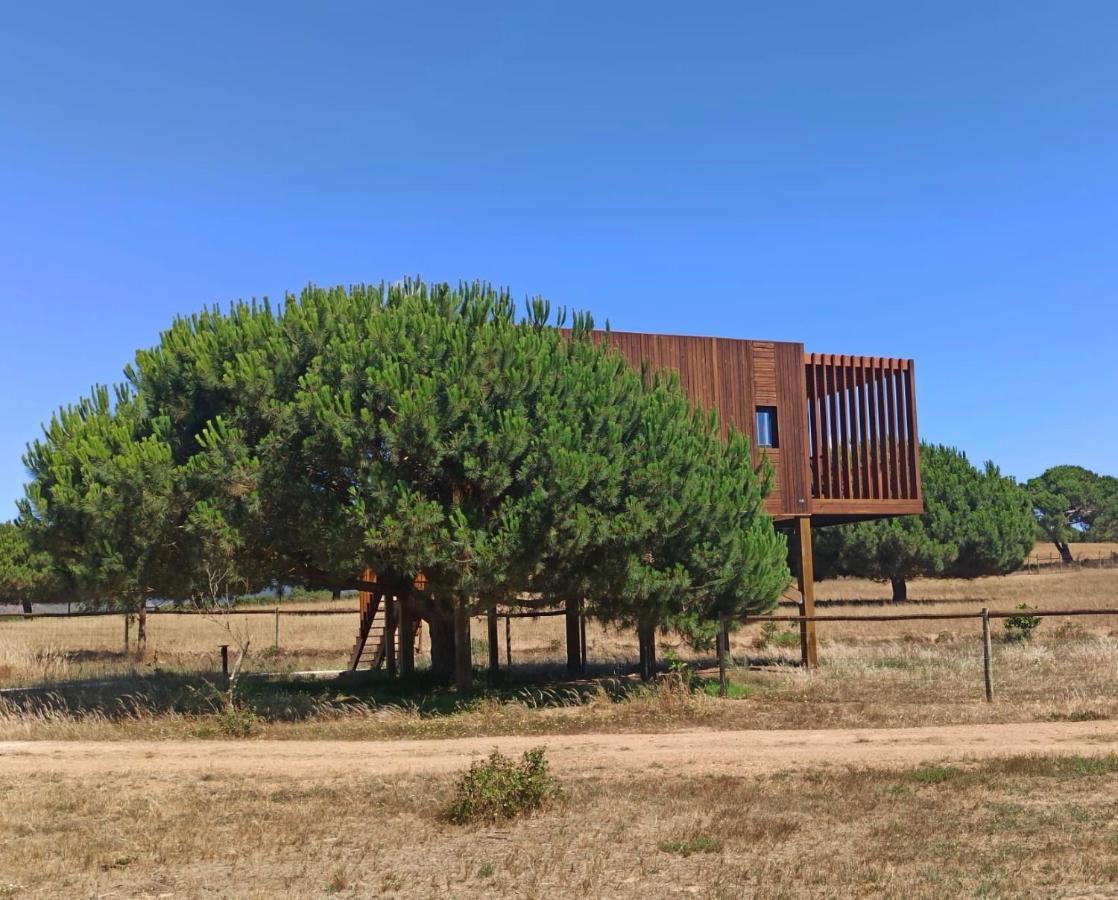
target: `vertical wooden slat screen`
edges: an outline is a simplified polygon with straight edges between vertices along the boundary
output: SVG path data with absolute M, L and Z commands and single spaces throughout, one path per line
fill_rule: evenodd
M 919 457 L 916 430 L 915 393 L 912 364 L 906 360 L 823 354 L 805 355 L 806 394 L 811 490 L 816 499 L 860 501 L 919 500 Z

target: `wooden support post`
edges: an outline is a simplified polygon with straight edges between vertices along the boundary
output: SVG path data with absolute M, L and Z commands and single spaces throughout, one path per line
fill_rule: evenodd
M 222 670 L 223 675 L 227 680 L 229 677 L 229 645 L 225 644 L 220 645 L 220 651 Z
M 638 631 L 638 637 L 640 649 L 640 676 L 643 681 L 650 681 L 654 680 L 656 673 L 655 626 L 639 626 Z
M 568 598 L 565 602 L 566 646 L 567 656 L 566 672 L 570 676 L 580 675 L 582 654 L 580 645 L 579 600 Z
M 989 612 L 988 608 L 982 608 L 981 613 L 984 670 L 985 697 L 987 702 L 992 702 L 993 698 L 991 658 L 992 651 Z
M 511 667 L 511 616 L 506 614 L 505 619 L 505 630 L 506 652 L 506 665 Z
M 499 673 L 499 639 L 497 610 L 495 604 L 489 607 L 487 611 L 487 629 L 489 665 L 489 671 L 492 676 Z
M 274 648 L 278 651 L 280 644 L 280 613 L 279 606 L 277 605 L 274 612 Z
M 125 613 L 123 617 L 124 621 L 124 649 L 126 653 L 130 650 L 130 613 Z
M 408 678 L 414 675 L 415 665 L 415 643 L 416 625 L 408 599 L 406 594 L 399 597 L 398 611 L 399 615 L 400 651 L 400 673 L 402 677 Z
M 387 594 L 384 598 L 385 612 L 384 639 L 386 669 L 389 677 L 395 678 L 398 674 L 397 661 L 397 647 L 396 636 L 397 632 L 396 597 Z
M 585 614 L 585 601 L 580 600 L 579 607 L 580 613 L 579 617 L 580 621 L 580 637 L 581 659 L 581 673 L 584 677 L 587 672 L 587 647 L 586 630 L 587 618 Z
M 472 690 L 472 667 L 471 622 L 467 598 L 458 598 L 454 605 L 455 655 L 455 684 L 460 693 Z
M 796 518 L 796 529 L 795 540 L 798 564 L 797 570 L 798 586 L 802 599 L 800 615 L 814 618 L 815 612 L 813 558 L 812 553 L 810 517 L 804 516 Z M 812 621 L 802 621 L 800 627 L 802 664 L 809 668 L 815 668 L 818 664 L 816 630 L 816 623 Z

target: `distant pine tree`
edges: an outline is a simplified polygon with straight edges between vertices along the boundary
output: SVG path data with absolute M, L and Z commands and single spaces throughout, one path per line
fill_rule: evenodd
M 981 469 L 974 468 L 961 451 L 944 446 L 921 444 L 921 479 L 926 512 L 919 516 L 907 516 L 815 530 L 816 569 L 821 578 L 829 574 L 857 576 L 891 583 L 894 602 L 907 599 L 907 580 L 916 577 L 974 577 L 1007 573 L 1020 567 L 1033 545 L 1034 531 L 1028 498 L 1024 490 L 989 462 Z
M 1079 466 L 1064 465 L 1052 467 L 1026 484 L 1041 539 L 1051 541 L 1057 548 L 1064 563 L 1073 562 L 1069 543 L 1075 541 L 1107 541 L 1118 540 L 1118 478 L 1101 475 Z

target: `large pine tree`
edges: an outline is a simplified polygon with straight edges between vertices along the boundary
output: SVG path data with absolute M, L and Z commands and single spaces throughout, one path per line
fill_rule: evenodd
M 244 303 L 177 320 L 153 349 L 139 352 L 112 400 L 106 389 L 60 413 L 26 458 L 34 477 L 22 509 L 24 519 L 91 597 L 191 597 L 220 582 L 243 591 L 277 581 L 335 588 L 369 587 L 358 574 L 367 566 L 431 628 L 434 670 L 465 687 L 470 677 L 468 613 L 527 592 L 554 599 L 586 598 L 601 617 L 634 621 L 643 628 L 773 604 L 787 580 L 783 544 L 761 508 L 763 486 L 740 435 L 723 442 L 715 421 L 690 410 L 676 380 L 636 372 L 592 335 L 590 317 L 554 315 L 546 303 L 535 300 L 518 320 L 511 297 L 481 284 L 453 287 L 408 281 L 388 288 L 308 289 L 277 309 Z M 409 589 L 418 572 L 426 578 L 426 591 Z

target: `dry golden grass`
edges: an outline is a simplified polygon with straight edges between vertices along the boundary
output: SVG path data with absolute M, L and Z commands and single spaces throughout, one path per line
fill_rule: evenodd
M 309 670 L 337 670 L 345 667 L 357 630 L 356 614 L 281 616 L 279 650 L 275 649 L 275 619 L 269 614 L 232 614 L 213 621 L 205 617 L 152 614 L 148 618 L 148 642 L 142 655 L 123 653 L 123 616 L 38 619 L 0 618 L 0 687 L 142 675 L 158 670 L 189 673 L 213 673 L 219 666 L 219 645 L 230 641 L 223 624 L 252 639 L 248 671 L 285 673 Z M 1047 608 L 1118 608 L 1118 569 L 1055 567 L 1001 577 L 976 579 L 915 579 L 910 582 L 910 604 L 891 604 L 889 586 L 862 579 L 837 579 L 818 583 L 816 591 L 821 613 L 926 612 L 931 602 L 936 612 L 977 612 L 982 606 L 1011 610 L 1020 603 Z M 885 641 L 972 635 L 978 626 L 972 622 L 917 621 L 886 623 L 825 623 L 818 628 L 822 642 Z M 558 663 L 566 658 L 563 617 L 516 618 L 511 625 L 514 664 Z M 637 652 L 635 634 L 590 623 L 587 631 L 590 660 L 620 672 L 635 663 Z M 338 601 L 320 600 L 285 604 L 283 610 L 355 610 L 355 601 L 349 598 Z M 1076 627 L 1103 636 L 1118 628 L 1118 616 L 1076 619 Z M 473 621 L 475 663 L 486 662 L 484 618 Z M 697 658 L 680 639 L 670 635 L 661 638 L 661 647 L 685 659 Z M 751 643 L 761 627 L 753 624 L 741 632 L 737 642 Z M 421 635 L 419 665 L 426 663 L 429 642 L 425 632 Z M 506 656 L 503 624 L 500 635 L 502 662 Z M 836 608 L 825 601 L 856 605 Z M 1092 548 L 1105 545 L 1075 545 Z
M 984 703 L 980 641 L 977 636 L 935 643 L 919 640 L 828 645 L 820 669 L 808 672 L 792 664 L 798 651 L 788 648 L 738 649 L 731 675 L 734 699 L 715 698 L 711 669 L 705 670 L 706 680 L 685 689 L 675 677 L 651 688 L 627 679 L 597 679 L 565 685 L 500 684 L 465 699 L 452 692 L 420 688 L 411 693 L 384 680 L 369 685 L 285 682 L 254 686 L 244 698 L 245 716 L 229 721 L 198 684 L 182 684 L 167 677 L 116 683 L 96 691 L 0 699 L 0 739 L 91 739 L 251 736 L 263 738 L 373 740 L 473 736 L 668 731 L 699 727 L 728 730 L 881 727 L 1118 718 L 1118 639 L 1042 627 L 1030 644 L 997 640 L 994 649 L 995 703 Z
M 450 826 L 438 816 L 452 778 L 379 778 L 367 772 L 290 781 L 281 773 L 263 772 L 251 781 L 220 775 L 193 778 L 153 771 L 138 760 L 135 774 L 88 781 L 58 775 L 0 776 L 0 897 L 80 896 L 269 898 L 278 896 L 409 897 L 641 897 L 674 893 L 712 898 L 838 896 L 1110 896 L 1118 879 L 1114 809 L 1118 801 L 1118 761 L 1113 757 L 1013 757 L 962 765 L 707 777 L 652 769 L 639 775 L 566 777 L 566 800 L 528 819 L 502 826 Z
M 215 736 L 244 729 L 265 737 L 384 738 L 678 729 L 697 726 L 729 729 L 881 726 L 1118 717 L 1118 617 L 1045 618 L 1032 643 L 1005 642 L 1003 624 L 995 622 L 995 704 L 982 703 L 981 647 L 977 620 L 819 623 L 821 669 L 808 673 L 796 667 L 798 640 L 790 625 L 762 646 L 760 625 L 753 624 L 734 635 L 736 701 L 721 703 L 703 693 L 641 688 L 630 680 L 637 653 L 633 634 L 591 624 L 587 633 L 594 678 L 584 684 L 544 686 L 538 678 L 559 678 L 564 652 L 563 617 L 522 618 L 512 621 L 513 659 L 520 681 L 503 681 L 472 698 L 421 689 L 408 691 L 384 683 L 324 685 L 282 684 L 253 689 L 245 701 L 257 716 L 247 723 L 224 721 L 200 677 L 213 675 L 218 665 L 217 645 L 228 639 L 220 625 L 199 617 L 152 615 L 145 655 L 123 654 L 121 617 L 0 621 L 0 686 L 48 684 L 77 679 L 107 679 L 105 688 L 35 701 L 0 700 L 0 736 L 12 738 Z M 970 581 L 913 581 L 913 603 L 876 605 L 871 594 L 881 586 L 847 579 L 820 584 L 820 596 L 871 603 L 824 607 L 821 612 L 861 614 L 1014 608 L 1020 602 L 1051 608 L 1118 608 L 1118 570 L 1077 568 Z M 252 629 L 254 651 L 247 670 L 279 672 L 343 668 L 356 626 L 354 615 L 281 618 L 281 651 L 273 653 L 274 619 L 266 615 L 232 615 L 232 627 Z M 690 650 L 678 637 L 664 636 L 659 649 L 710 672 L 713 657 Z M 484 622 L 474 622 L 476 664 L 485 665 Z

